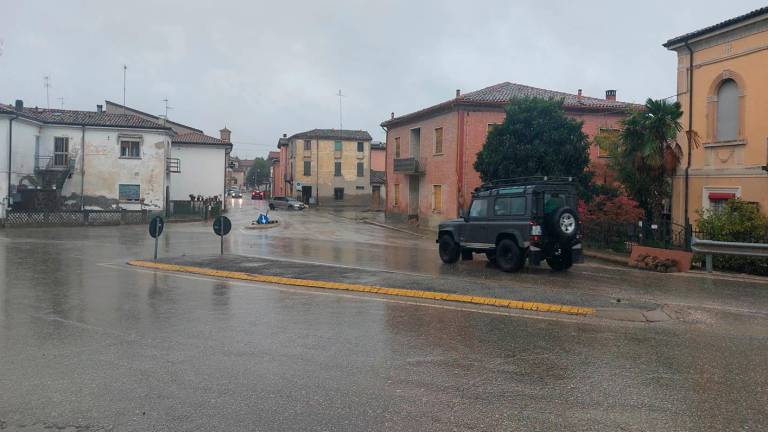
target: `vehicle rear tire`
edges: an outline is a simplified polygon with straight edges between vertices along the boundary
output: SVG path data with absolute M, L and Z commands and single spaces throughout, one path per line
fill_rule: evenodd
M 516 272 L 520 270 L 524 263 L 524 255 L 513 239 L 503 239 L 498 243 L 496 250 L 496 264 L 502 271 L 509 272 Z
M 565 271 L 572 267 L 573 261 L 572 253 L 570 249 L 562 249 L 558 246 L 556 246 L 553 255 L 548 256 L 546 259 L 547 263 L 553 271 L 560 272 Z
M 443 234 L 439 239 L 438 243 L 439 255 L 443 263 L 450 264 L 456 263 L 459 259 L 461 255 L 461 252 L 459 244 L 455 242 L 451 235 L 447 234 Z
M 269 203 L 271 204 L 269 204 L 269 209 L 271 210 L 275 210 L 275 208 L 274 204 Z

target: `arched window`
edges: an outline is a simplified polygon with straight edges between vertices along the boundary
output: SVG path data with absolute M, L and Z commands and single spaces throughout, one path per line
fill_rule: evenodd
M 721 84 L 717 92 L 716 137 L 717 141 L 726 141 L 738 139 L 739 135 L 739 89 L 737 83 L 732 79 L 726 79 Z

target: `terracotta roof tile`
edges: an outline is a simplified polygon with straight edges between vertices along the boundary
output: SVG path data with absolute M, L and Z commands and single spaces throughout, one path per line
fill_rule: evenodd
M 764 15 L 768 14 L 768 7 L 763 7 L 745 14 L 732 18 L 710 26 L 673 38 L 664 43 L 662 46 L 669 48 L 675 45 L 683 43 L 699 36 L 702 36 L 708 33 L 725 28 L 732 25 L 738 24 L 744 21 Z
M 309 131 L 298 133 L 293 135 L 288 139 L 337 139 L 354 140 L 369 141 L 373 139 L 367 131 L 359 130 L 347 130 L 325 129 L 314 129 Z
M 213 137 L 200 133 L 192 132 L 193 133 L 180 134 L 173 137 L 172 142 L 174 144 L 198 144 L 211 145 L 216 144 L 226 146 L 232 145 L 229 143 L 221 140 L 217 138 Z
M 401 116 L 385 121 L 381 125 L 385 127 L 394 124 L 433 112 L 452 108 L 459 105 L 474 105 L 502 107 L 509 103 L 512 99 L 525 97 L 562 100 L 564 109 L 592 111 L 616 111 L 642 109 L 642 105 L 624 102 L 601 99 L 544 89 L 508 82 L 504 82 L 462 95 L 456 98 Z
M 51 109 L 29 108 L 24 108 L 20 115 L 27 118 L 48 124 L 70 125 L 100 127 L 132 128 L 170 130 L 170 127 L 163 126 L 153 121 L 147 120 L 138 116 L 129 114 L 114 114 L 103 112 Z

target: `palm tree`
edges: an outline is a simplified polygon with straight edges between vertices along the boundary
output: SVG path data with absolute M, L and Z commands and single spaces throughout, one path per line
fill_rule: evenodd
M 680 162 L 683 152 L 677 140 L 678 134 L 684 130 L 680 121 L 683 113 L 679 102 L 670 103 L 665 100 L 655 100 L 648 98 L 643 110 L 636 111 L 622 121 L 621 145 L 615 151 L 613 165 L 617 172 L 618 177 L 629 193 L 645 211 L 647 219 L 659 221 L 662 213 L 664 200 L 671 197 L 671 178 Z

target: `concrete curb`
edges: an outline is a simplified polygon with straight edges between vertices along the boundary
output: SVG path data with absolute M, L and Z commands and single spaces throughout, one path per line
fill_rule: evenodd
M 423 238 L 427 237 L 423 234 L 412 231 L 377 222 L 364 219 L 361 220 L 361 222 L 388 229 L 417 236 Z
M 520 301 L 488 297 L 463 295 L 429 291 L 389 288 L 357 284 L 351 284 L 263 275 L 248 273 L 217 270 L 205 268 L 162 263 L 140 260 L 133 260 L 128 262 L 129 265 L 160 270 L 194 274 L 249 281 L 318 288 L 339 290 L 405 297 L 447 301 L 499 307 L 503 308 L 586 316 L 595 315 L 595 309 L 588 307 L 583 307 L 545 303 Z
M 621 257 L 610 254 L 598 252 L 592 250 L 584 249 L 583 252 L 583 256 L 598 259 L 612 263 L 617 264 L 628 267 L 628 257 Z

